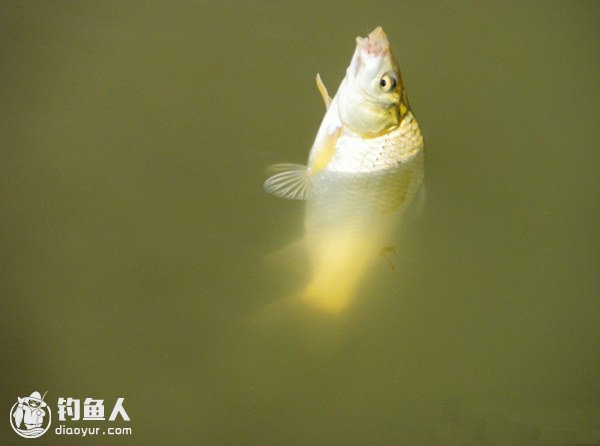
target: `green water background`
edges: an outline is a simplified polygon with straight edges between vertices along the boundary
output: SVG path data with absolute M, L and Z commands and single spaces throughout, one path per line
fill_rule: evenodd
M 120 395 L 131 417 L 132 437 L 69 438 L 46 434 L 38 444 L 361 445 L 553 445 L 593 444 L 600 439 L 600 286 L 599 275 L 600 5 L 596 2 L 257 2 L 251 1 L 105 2 L 0 2 L 0 325 L 2 360 L 0 395 L 6 413 L 18 397 L 39 389 L 54 408 L 59 396 L 105 398 L 108 412 Z M 303 206 L 266 195 L 261 188 L 265 166 L 277 161 L 304 162 L 324 109 L 313 79 L 318 71 L 333 93 L 352 55 L 355 36 L 366 34 L 379 24 L 388 32 L 414 109 L 426 139 L 427 207 L 396 256 L 394 272 L 385 263 L 368 278 L 354 307 L 338 320 L 284 309 L 265 320 L 257 316 L 301 282 L 294 269 L 265 266 L 263 257 L 301 235 Z M 1 444 L 22 444 L 7 423 L 0 423 Z M 112 426 L 107 422 L 70 422 L 69 427 Z

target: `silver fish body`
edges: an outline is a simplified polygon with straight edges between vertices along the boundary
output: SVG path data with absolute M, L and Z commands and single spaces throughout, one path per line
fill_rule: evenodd
M 325 88 L 318 77 L 318 84 L 328 108 L 310 153 L 308 168 L 285 169 L 267 180 L 265 187 L 269 192 L 288 198 L 306 199 L 305 226 L 305 238 L 310 261 L 310 280 L 300 294 L 301 298 L 315 307 L 334 313 L 344 310 L 350 302 L 370 266 L 381 258 L 381 251 L 391 244 L 405 214 L 422 188 L 423 178 L 423 140 L 417 121 L 409 108 L 396 63 L 391 55 L 385 33 L 378 27 L 369 37 L 357 40 L 357 48 L 344 80 L 333 100 L 329 98 Z M 388 90 L 378 91 L 387 82 Z

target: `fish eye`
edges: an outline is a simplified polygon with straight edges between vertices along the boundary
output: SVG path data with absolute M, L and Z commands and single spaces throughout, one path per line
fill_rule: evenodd
M 384 92 L 391 92 L 395 90 L 397 86 L 397 81 L 394 76 L 391 75 L 387 73 L 380 78 L 379 84 L 381 88 Z

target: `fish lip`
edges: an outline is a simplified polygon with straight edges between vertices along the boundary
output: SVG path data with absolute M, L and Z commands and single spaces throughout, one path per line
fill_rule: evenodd
M 367 61 L 372 60 L 381 59 L 387 56 L 390 52 L 390 47 L 388 38 L 382 27 L 378 26 L 366 37 L 356 37 L 356 48 L 347 73 L 357 75 L 361 66 L 367 65 Z
M 364 56 L 381 57 L 386 55 L 389 51 L 389 41 L 386 34 L 381 26 L 377 26 L 367 37 L 357 37 L 356 39 L 357 47 Z

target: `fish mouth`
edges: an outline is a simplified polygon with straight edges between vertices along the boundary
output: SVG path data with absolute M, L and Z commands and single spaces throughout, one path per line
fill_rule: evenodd
M 390 47 L 387 35 L 379 25 L 366 37 L 356 37 L 356 49 L 350 64 L 348 72 L 356 76 L 363 66 L 376 64 L 388 55 L 390 54 Z
M 356 37 L 357 48 L 364 54 L 372 56 L 383 56 L 389 52 L 389 42 L 386 34 L 381 26 L 377 26 L 367 37 Z

